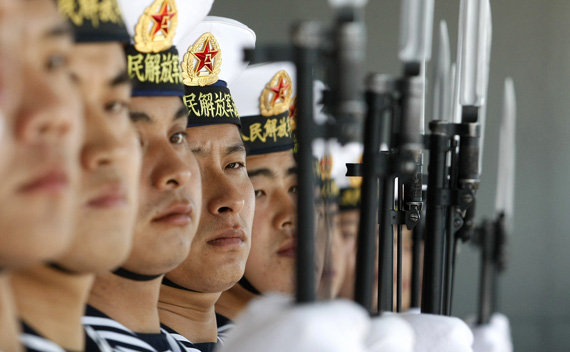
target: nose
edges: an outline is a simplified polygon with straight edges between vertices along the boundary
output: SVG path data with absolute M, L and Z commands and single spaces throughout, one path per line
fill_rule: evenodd
M 178 153 L 169 143 L 165 143 L 166 145 L 158 150 L 154 155 L 157 160 L 151 177 L 153 186 L 160 190 L 171 190 L 180 188 L 188 184 L 191 179 L 192 175 L 190 164 L 190 158 L 193 156 L 188 153 Z
M 202 188 L 214 190 L 211 194 L 210 199 L 207 200 L 207 206 L 208 210 L 211 214 L 216 215 L 227 213 L 232 213 L 237 214 L 241 212 L 245 205 L 245 201 L 244 190 L 239 190 L 237 185 L 233 183 L 231 179 L 221 171 L 214 173 L 209 173 L 209 177 L 203 178 L 203 182 L 208 182 Z
M 273 219 L 273 226 L 278 229 L 295 229 L 297 224 L 297 213 L 296 200 L 286 192 L 276 192 L 274 195 L 271 206 L 276 210 L 275 215 Z
M 86 106 L 86 113 L 85 124 L 86 130 L 84 144 L 82 149 L 81 156 L 82 166 L 88 170 L 93 170 L 99 167 L 115 163 L 119 160 L 129 157 L 128 152 L 128 148 L 132 143 L 136 143 L 136 137 L 130 124 L 125 128 L 117 130 L 109 123 L 109 117 L 100 109 L 95 106 Z
M 26 85 L 26 95 L 23 106 L 20 112 L 16 126 L 16 134 L 18 139 L 28 142 L 35 142 L 48 140 L 53 141 L 58 141 L 62 138 L 75 132 L 79 133 L 80 129 L 79 126 L 83 126 L 83 118 L 82 103 L 77 91 L 73 89 L 71 82 L 60 80 L 50 83 L 45 79 L 32 80 L 33 84 Z M 33 74 L 27 71 L 26 75 Z

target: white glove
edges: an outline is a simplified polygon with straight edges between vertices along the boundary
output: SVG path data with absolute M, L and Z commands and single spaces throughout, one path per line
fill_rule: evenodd
M 489 324 L 476 326 L 477 325 L 470 325 L 474 336 L 473 352 L 512 352 L 513 350 L 510 331 L 510 326 L 508 318 L 504 315 L 499 313 L 494 313 L 491 318 Z
M 412 326 L 415 333 L 415 341 L 414 352 L 469 352 L 473 351 L 472 347 L 473 341 L 473 334 L 467 325 L 460 318 L 427 314 L 402 313 L 397 315 L 405 320 Z
M 236 321 L 236 325 L 230 332 L 221 347 L 220 351 L 243 352 L 259 351 L 286 352 L 331 352 L 339 351 L 363 352 L 367 350 L 364 344 L 370 328 L 370 319 L 366 311 L 354 303 L 346 300 L 339 300 L 303 305 L 294 305 L 290 297 L 282 295 L 272 294 L 253 301 L 239 317 Z
M 414 342 L 415 340 L 414 331 L 411 325 L 399 316 L 394 314 L 383 314 L 382 316 L 372 318 L 372 324 L 370 333 L 366 340 L 367 347 L 369 352 L 414 352 Z

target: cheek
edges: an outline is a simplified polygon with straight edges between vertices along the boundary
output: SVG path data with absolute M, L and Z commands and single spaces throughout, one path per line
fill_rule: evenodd
M 243 186 L 239 188 L 242 189 L 244 202 L 244 216 L 248 221 L 250 225 L 253 223 L 255 212 L 256 203 L 255 198 L 254 190 L 251 183 L 248 178 L 247 181 L 243 183 Z

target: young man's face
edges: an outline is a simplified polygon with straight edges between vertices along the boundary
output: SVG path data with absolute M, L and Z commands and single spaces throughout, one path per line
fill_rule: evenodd
M 245 271 L 245 276 L 255 288 L 261 292 L 275 292 L 294 293 L 295 285 L 295 273 L 297 222 L 297 167 L 291 150 L 247 157 L 247 170 L 255 192 L 255 213 L 252 231 L 252 244 Z
M 229 123 L 188 128 L 188 145 L 198 160 L 202 177 L 202 210 L 199 227 L 188 257 L 178 268 L 166 275 L 170 280 L 189 289 L 201 292 L 222 292 L 233 286 L 243 274 L 251 242 L 251 230 L 255 205 L 253 188 L 247 174 L 245 165 L 246 159 L 244 146 L 237 126 Z
M 13 121 L 18 108 L 21 104 L 23 96 L 22 85 L 22 78 L 21 57 L 23 50 L 21 36 L 14 33 L 21 33 L 23 22 L 23 16 L 18 16 L 21 10 L 21 5 L 19 0 L 5 0 L 0 3 L 0 135 L 2 146 L 0 154 L 0 167 L 3 166 L 5 152 L 10 150 L 13 137 L 5 131 L 6 117 L 7 115 L 9 120 Z
M 62 253 L 70 243 L 72 238 L 75 202 L 74 198 L 79 167 L 78 161 L 83 129 L 83 118 L 81 102 L 76 90 L 72 83 L 66 63 L 73 45 L 71 33 L 65 22 L 59 15 L 53 0 L 27 0 L 20 3 L 20 9 L 13 15 L 20 18 L 22 25 L 20 32 L 10 32 L 19 36 L 22 46 L 18 59 L 22 69 L 21 83 L 25 93 L 15 113 L 6 115 L 6 132 L 13 140 L 13 145 L 4 157 L 4 164 L 0 171 L 2 186 L 0 190 L 0 221 L 3 237 L 1 247 L 10 250 L 1 253 L 0 266 L 20 265 L 31 262 L 50 259 Z
M 117 42 L 78 44 L 74 46 L 70 59 L 70 69 L 83 98 L 85 109 L 85 126 L 84 141 L 80 155 L 81 181 L 78 199 L 75 237 L 72 245 L 64 257 L 57 262 L 69 270 L 80 272 L 104 272 L 114 269 L 124 261 L 130 251 L 134 222 L 138 205 L 137 198 L 141 158 L 141 150 L 137 136 L 129 117 L 128 104 L 130 100 L 131 88 L 126 70 L 126 59 L 122 45 Z
M 321 297 L 328 299 L 337 297 L 342 286 L 346 273 L 348 254 L 344 246 L 345 244 L 340 225 L 340 214 L 336 203 L 329 204 L 329 210 L 326 216 L 329 238 L 328 238 L 330 250 L 326 258 L 320 285 L 319 288 Z
M 126 262 L 122 267 L 138 274 L 149 275 L 161 274 L 173 269 L 185 259 L 197 229 L 201 210 L 202 198 L 200 172 L 198 165 L 187 144 L 187 110 L 179 97 L 136 97 L 131 100 L 130 107 L 131 120 L 134 122 L 139 135 L 143 153 L 143 159 L 139 195 L 139 208 L 136 221 L 133 248 Z
M 346 257 L 346 266 L 345 273 L 342 285 L 340 289 L 339 296 L 346 298 L 354 298 L 354 292 L 357 248 L 356 244 L 358 233 L 358 229 L 360 217 L 360 210 L 347 210 L 339 213 L 340 227 L 340 231 L 343 244 L 342 246 Z

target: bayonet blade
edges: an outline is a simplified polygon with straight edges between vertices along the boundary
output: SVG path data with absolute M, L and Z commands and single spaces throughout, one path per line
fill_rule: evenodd
M 510 78 L 506 78 L 504 86 L 503 109 L 501 118 L 499 144 L 498 166 L 497 189 L 495 203 L 495 209 L 498 214 L 505 213 L 505 222 L 507 230 L 512 230 L 513 224 L 514 196 L 515 178 L 516 140 L 516 98 L 513 80 Z
M 462 13 L 460 23 L 462 27 L 459 32 L 462 34 L 461 61 L 460 70 L 461 79 L 459 100 L 462 106 L 482 106 L 484 102 L 483 92 L 482 88 L 485 82 L 484 73 L 484 69 L 487 56 L 487 42 L 488 19 L 489 9 L 488 0 L 463 0 L 461 8 Z
M 451 72 L 449 35 L 446 22 L 441 20 L 439 28 L 439 40 L 435 59 L 433 95 L 432 120 L 441 120 L 451 122 Z
M 419 64 L 430 59 L 431 55 L 431 47 L 433 22 L 434 0 L 402 0 L 400 32 L 400 45 L 399 58 L 402 62 L 409 63 L 415 63 Z
M 479 115 L 479 121 L 481 132 L 480 138 L 479 169 L 479 174 L 481 174 L 483 164 L 482 159 L 483 155 L 487 106 L 488 84 L 489 78 L 490 62 L 492 39 L 492 18 L 489 0 L 483 0 L 485 20 L 485 29 L 482 31 L 484 35 L 481 38 L 485 40 L 478 46 L 484 50 L 484 55 L 482 55 L 483 61 L 479 63 L 480 67 L 480 72 L 478 86 L 479 95 L 482 99 L 482 103 Z

